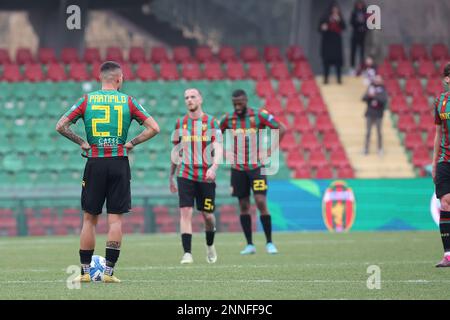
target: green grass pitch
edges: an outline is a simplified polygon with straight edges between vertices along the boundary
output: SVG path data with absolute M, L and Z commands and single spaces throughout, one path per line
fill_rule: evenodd
M 160 235 L 125 235 L 120 258 L 115 273 L 123 282 L 119 284 L 107 284 L 99 283 L 83 284 L 79 290 L 66 288 L 66 280 L 70 275 L 65 272 L 68 265 L 78 265 L 78 237 L 46 237 L 0 238 L 0 299 L 172 299 L 177 300 L 202 299 L 261 299 L 265 300 L 284 299 L 448 299 L 448 287 L 450 280 L 450 269 L 437 269 L 433 265 L 440 260 L 442 253 L 439 232 L 431 232 L 358 232 L 342 234 L 318 233 L 274 233 L 274 239 L 280 251 L 279 255 L 268 255 L 264 249 L 264 236 L 260 233 L 254 235 L 258 253 L 251 256 L 240 256 L 239 251 L 244 247 L 243 234 L 220 233 L 216 234 L 216 246 L 219 258 L 217 264 L 209 265 L 205 258 L 204 234 L 193 234 L 194 265 L 184 266 L 179 264 L 182 253 L 179 235 L 172 234 Z M 367 289 L 367 280 L 370 275 L 367 270 L 370 265 L 380 266 L 381 289 Z M 105 236 L 97 238 L 97 249 L 95 253 L 104 256 Z

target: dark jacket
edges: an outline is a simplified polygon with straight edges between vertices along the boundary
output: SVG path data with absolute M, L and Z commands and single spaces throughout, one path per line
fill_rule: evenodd
M 366 9 L 359 10 L 355 8 L 352 12 L 350 22 L 352 26 L 353 30 L 353 37 L 364 37 L 364 36 L 368 29 L 367 28 L 367 16 Z
M 324 63 L 327 63 L 341 65 L 343 64 L 343 57 L 342 38 L 341 34 L 344 29 L 345 31 L 346 25 L 341 16 L 340 22 L 331 21 L 329 16 L 327 15 L 320 20 L 319 29 L 322 35 L 321 44 L 321 56 Z M 325 31 L 321 30 L 321 26 L 324 22 L 328 24 L 328 29 Z
M 388 96 L 384 86 L 382 85 L 378 86 L 374 85 L 370 85 L 366 93 L 363 97 L 363 101 L 367 102 L 367 109 L 365 115 L 367 117 L 379 118 L 383 117 L 384 110 L 388 100 Z M 369 93 L 371 90 L 375 90 L 375 97 L 369 97 Z

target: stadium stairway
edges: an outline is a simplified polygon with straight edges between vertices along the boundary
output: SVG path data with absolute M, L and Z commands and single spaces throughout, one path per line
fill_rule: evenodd
M 317 79 L 320 90 L 329 110 L 330 115 L 353 167 L 357 178 L 380 178 L 415 177 L 412 165 L 409 162 L 396 130 L 392 122 L 389 109 L 385 111 L 382 130 L 384 147 L 384 155 L 380 156 L 377 154 L 376 128 L 372 127 L 372 133 L 371 138 L 369 155 L 363 155 L 363 148 L 366 130 L 366 120 L 364 116 L 366 108 L 365 103 L 361 100 L 366 88 L 361 78 L 349 77 L 344 77 L 342 86 L 337 84 L 332 80 L 327 86 L 322 84 L 322 76 Z

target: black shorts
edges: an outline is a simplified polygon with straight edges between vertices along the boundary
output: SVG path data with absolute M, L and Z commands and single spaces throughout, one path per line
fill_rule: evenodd
M 213 213 L 215 208 L 215 191 L 216 185 L 214 182 L 212 183 L 195 181 L 181 177 L 177 177 L 177 181 L 179 198 L 179 207 L 194 207 L 194 199 L 195 199 L 198 211 L 203 211 L 209 213 Z
M 131 208 L 131 190 L 130 185 L 131 175 L 128 157 L 112 157 L 110 158 L 89 158 L 86 164 L 83 177 L 81 201 L 82 209 L 91 214 L 98 215 L 102 213 L 103 204 L 106 198 L 106 203 L 107 213 L 116 214 L 121 214 L 129 212 Z
M 252 190 L 254 194 L 261 194 L 266 195 L 268 187 L 267 180 L 266 176 L 261 174 L 261 168 L 245 171 L 238 170 L 231 168 L 231 178 L 232 196 L 237 197 L 240 199 L 245 198 L 250 196 L 250 190 Z
M 446 194 L 450 193 L 450 163 L 446 162 L 441 162 L 437 164 L 436 169 L 435 183 L 436 191 L 436 195 L 439 199 Z

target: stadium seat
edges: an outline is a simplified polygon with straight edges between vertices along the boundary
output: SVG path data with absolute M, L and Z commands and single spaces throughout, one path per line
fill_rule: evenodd
M 204 77 L 209 80 L 220 80 L 224 79 L 224 74 L 220 63 L 216 62 L 206 62 L 204 68 Z
M 430 113 L 430 115 L 432 110 L 431 106 L 429 106 L 427 98 L 422 94 L 420 95 L 416 95 L 414 96 L 412 101 L 411 108 L 412 112 L 417 113 Z
M 377 69 L 377 73 L 382 76 L 385 80 L 394 78 L 395 74 L 391 64 L 389 61 L 385 60 Z
M 78 53 L 78 50 L 75 48 L 70 47 L 66 47 L 62 49 L 61 56 L 61 60 L 64 64 L 68 64 L 75 63 L 80 61 Z
M 17 222 L 16 218 L 8 216 L 0 216 L 0 235 L 15 236 L 18 234 L 17 229 Z
M 424 60 L 428 60 L 429 58 L 425 45 L 416 43 L 414 44 L 412 44 L 410 50 L 410 57 L 412 61 Z
M 286 105 L 286 112 L 295 116 L 298 115 L 302 115 L 306 113 L 302 100 L 297 96 L 292 96 L 288 98 Z
M 386 79 L 385 82 L 385 87 L 387 92 L 390 97 L 396 96 L 402 94 L 402 92 L 401 88 L 397 79 Z
M 294 175 L 296 179 L 310 179 L 312 176 L 312 171 L 310 167 L 306 165 L 304 166 L 300 166 L 296 168 L 295 173 Z
M 240 56 L 241 58 L 245 63 L 256 62 L 260 60 L 260 55 L 257 47 L 253 46 L 242 46 L 240 52 Z
M 275 92 L 272 86 L 272 84 L 270 80 L 262 80 L 257 82 L 256 87 L 255 89 L 258 96 L 262 98 L 269 98 L 275 96 Z
M 90 76 L 87 70 L 87 65 L 83 62 L 71 62 L 69 66 L 69 78 L 75 81 L 86 81 L 90 79 Z
M 87 47 L 84 52 L 83 59 L 83 61 L 89 64 L 100 63 L 102 60 L 100 54 L 99 48 Z
M 325 155 L 321 149 L 315 147 L 315 149 L 311 149 L 308 160 L 309 165 L 314 168 L 320 168 L 328 165 L 329 164 Z M 308 150 L 308 146 L 303 144 L 303 138 L 302 141 L 302 146 L 306 149 Z M 310 139 L 307 141 L 312 141 L 311 138 L 307 138 Z
M 306 96 L 307 97 L 318 96 L 320 95 L 320 91 L 314 79 L 309 79 L 311 80 L 306 80 L 302 81 L 300 90 L 302 94 Z
M 317 118 L 316 117 L 315 129 L 319 131 L 320 132 L 326 132 L 333 131 L 334 129 L 334 125 L 331 120 L 329 116 L 322 116 Z
M 401 114 L 399 117 L 397 125 L 398 129 L 403 132 L 410 132 L 416 130 L 417 130 L 417 125 L 414 118 L 412 114 Z
M 198 63 L 196 62 L 187 62 L 182 65 L 182 78 L 188 81 L 197 80 L 198 80 L 202 78 L 202 72 Z M 162 75 L 162 70 L 161 73 Z
M 422 146 L 415 148 L 412 154 L 412 161 L 413 165 L 417 167 L 422 167 L 432 163 L 432 161 L 429 149 L 426 146 L 422 145 Z
M 178 68 L 177 70 L 177 65 L 174 63 L 172 63 L 164 62 L 160 64 L 160 75 L 162 79 L 166 81 L 173 80 L 177 80 L 179 79 Z
M 175 217 L 171 216 L 167 207 L 165 206 L 155 206 L 153 209 L 154 216 L 157 229 L 158 232 L 176 232 L 176 224 Z
M 327 131 L 323 133 L 322 142 L 323 147 L 327 150 L 337 150 L 341 149 L 342 151 L 342 147 L 337 132 L 333 129 L 334 130 Z
M 233 205 L 222 205 L 219 209 L 219 230 L 223 232 L 236 232 L 240 231 L 241 227 L 240 224 L 239 213 L 237 212 L 237 208 Z
M 237 62 L 237 58 L 235 50 L 232 47 L 228 46 L 224 46 L 220 48 L 218 53 L 218 57 L 222 63 L 224 63 Z
M 189 48 L 186 46 L 177 46 L 172 49 L 173 54 L 173 61 L 178 64 L 192 62 L 192 57 Z
M 11 58 L 10 58 L 8 50 L 4 48 L 0 48 L 0 65 L 4 65 L 12 63 L 11 62 Z
M 444 60 L 449 58 L 448 50 L 446 45 L 442 43 L 437 43 L 439 44 L 435 44 L 432 46 L 431 53 L 432 58 L 434 61 L 441 60 L 445 59 Z
M 395 113 L 403 114 L 406 113 L 411 112 L 411 110 L 408 106 L 406 100 L 406 99 L 403 95 L 399 95 L 393 97 L 390 102 L 390 110 Z
M 269 63 L 278 62 L 278 61 L 282 61 L 281 53 L 279 47 L 275 46 L 266 46 L 264 49 L 264 60 Z
M 425 90 L 428 95 L 433 97 L 437 97 L 439 94 L 443 92 L 442 82 L 440 79 L 434 78 L 432 78 L 428 80 Z
M 198 62 L 202 63 L 213 62 L 214 58 L 213 52 L 212 51 L 210 47 L 206 46 L 197 46 L 195 50 L 195 57 Z
M 333 172 L 331 168 L 329 167 L 324 167 L 326 166 L 317 168 L 316 177 L 316 179 L 332 179 L 333 177 Z
M 414 149 L 423 145 L 423 142 L 421 133 L 416 131 L 417 132 L 409 132 L 405 134 L 404 143 L 405 147 L 410 150 Z
M 423 95 L 423 90 L 422 85 L 419 79 L 416 78 L 406 79 L 405 89 L 405 93 L 410 96 Z
M 286 79 L 284 80 L 279 81 L 278 88 L 278 94 L 284 97 L 291 97 L 299 95 L 292 80 L 290 79 Z
M 133 46 L 135 47 L 131 47 L 129 51 L 129 55 L 128 59 L 130 63 L 137 64 L 146 62 L 146 58 L 145 51 L 143 47 L 139 47 Z
M 419 122 L 418 127 L 421 131 L 426 132 L 428 132 L 430 127 L 433 128 L 435 119 L 431 112 L 426 112 L 419 115 Z M 430 110 L 431 111 L 431 107 Z
M 418 75 L 423 78 L 427 78 L 437 77 L 438 75 L 438 73 L 433 62 L 428 60 L 423 60 L 425 61 L 420 61 L 419 64 L 417 72 Z
M 33 63 L 31 64 L 27 64 L 25 67 L 24 76 L 26 80 L 33 82 L 37 82 L 42 81 L 44 80 L 44 76 L 41 65 L 37 63 Z
M 124 56 L 121 48 L 119 47 L 108 47 L 106 50 L 106 60 L 109 61 L 115 61 L 121 63 L 124 61 Z
M 163 62 L 167 62 L 170 60 L 167 52 L 166 48 L 162 47 L 153 47 L 151 50 L 151 52 L 150 61 L 155 64 L 159 64 Z
M 38 55 L 37 53 L 39 63 L 44 64 L 56 63 L 57 61 L 54 49 L 52 48 L 39 48 L 38 51 Z
M 334 168 L 343 168 L 349 165 L 349 161 L 346 154 L 345 150 L 342 147 L 331 152 L 330 153 L 330 162 Z
M 270 69 L 270 73 L 272 77 L 278 80 L 290 79 L 291 78 L 287 65 L 283 62 L 274 62 L 273 64 L 272 62 Z
M 135 75 L 131 65 L 129 63 L 123 62 L 122 61 L 121 66 L 123 74 L 124 81 L 130 80 L 134 80 L 135 79 Z
M 305 133 L 313 131 L 315 129 L 311 123 L 307 114 L 299 114 L 294 117 L 294 125 L 292 129 L 293 130 L 297 132 Z
M 6 64 L 5 66 L 4 64 L 2 80 L 10 82 L 17 82 L 23 80 L 23 77 L 20 71 L 19 66 L 20 65 L 14 64 Z
M 263 80 L 268 78 L 268 76 L 265 64 L 261 62 L 250 62 L 248 65 L 248 75 L 251 79 L 256 80 Z
M 314 78 L 314 74 L 308 62 L 306 61 L 300 61 L 295 64 L 295 65 L 292 72 L 292 76 L 302 80 L 312 79 Z
M 246 78 L 247 76 L 246 72 L 242 63 L 240 62 L 228 62 L 226 66 L 226 73 L 227 77 L 231 80 L 238 80 Z
M 396 73 L 397 77 L 402 78 L 409 78 L 414 76 L 415 72 L 413 66 L 410 61 L 406 60 L 401 60 L 403 61 L 399 61 L 396 69 Z
M 284 110 L 279 99 L 275 97 L 271 97 L 266 100 L 265 105 L 266 109 L 271 113 L 276 116 L 280 114 L 283 114 Z
M 306 59 L 305 55 L 303 51 L 302 47 L 293 45 L 294 46 L 289 46 L 286 53 L 288 60 L 291 62 L 305 61 Z
M 388 56 L 389 60 L 393 61 L 397 61 L 406 59 L 406 56 L 404 47 L 400 44 L 393 44 L 389 46 L 388 52 Z
M 137 78 L 143 81 L 149 81 L 156 80 L 158 79 L 158 75 L 156 71 L 154 69 L 152 64 L 150 63 L 139 63 L 136 68 L 136 74 Z
M 67 78 L 64 67 L 61 64 L 57 63 L 51 63 L 48 65 L 47 74 L 47 78 L 48 80 L 57 82 L 58 81 L 63 81 L 67 80 Z
M 353 169 L 350 167 L 352 166 L 348 166 L 341 168 L 337 168 L 337 178 L 342 179 L 351 179 L 355 178 L 355 175 Z
M 17 64 L 21 65 L 34 63 L 34 59 L 30 49 L 28 48 L 18 48 L 16 51 L 16 56 L 15 60 Z
M 311 132 L 306 132 L 302 135 L 300 144 L 301 144 L 302 147 L 307 150 L 315 150 L 319 148 L 320 148 L 320 144 L 314 132 L 310 131 Z
M 294 134 L 293 133 L 288 131 L 284 136 L 280 143 L 280 146 L 281 150 L 286 151 L 292 150 L 298 148 L 297 142 Z
M 306 165 L 305 157 L 303 151 L 298 149 L 292 149 L 288 154 L 286 161 L 286 165 L 291 169 L 295 169 Z

